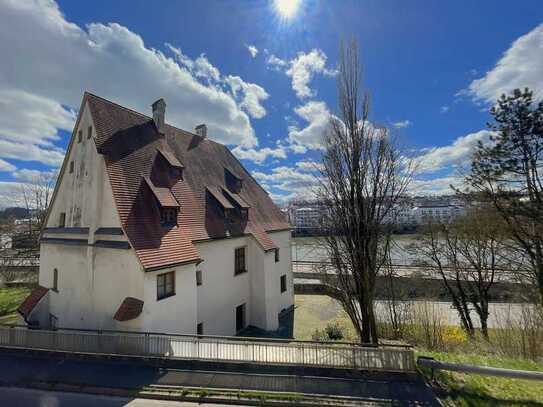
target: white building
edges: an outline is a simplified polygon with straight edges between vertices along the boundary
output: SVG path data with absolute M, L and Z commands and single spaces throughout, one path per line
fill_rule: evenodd
M 465 208 L 461 206 L 450 204 L 428 204 L 424 205 L 419 205 L 413 209 L 413 217 L 416 224 L 423 224 L 431 222 L 450 222 L 459 217 L 465 215 Z
M 57 327 L 173 332 L 191 334 L 233 335 L 249 325 L 269 331 L 278 329 L 278 315 L 293 307 L 293 283 L 291 269 L 290 228 L 283 215 L 270 198 L 225 146 L 208 139 L 205 125 L 198 126 L 195 134 L 165 124 L 165 103 L 162 99 L 154 103 L 152 118 L 90 94 L 85 93 L 41 236 L 39 285 L 21 305 L 18 311 L 28 324 L 44 327 Z

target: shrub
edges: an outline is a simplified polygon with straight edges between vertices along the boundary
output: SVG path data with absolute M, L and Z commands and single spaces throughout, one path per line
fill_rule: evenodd
M 329 322 L 326 327 L 322 330 L 316 329 L 315 330 L 312 335 L 312 340 L 317 341 L 336 341 L 343 340 L 345 337 L 344 331 L 344 327 L 337 322 Z
M 336 323 L 328 323 L 325 329 L 325 333 L 329 340 L 339 340 L 337 341 L 344 339 L 344 334 L 342 325 L 341 327 L 338 322 L 334 322 Z

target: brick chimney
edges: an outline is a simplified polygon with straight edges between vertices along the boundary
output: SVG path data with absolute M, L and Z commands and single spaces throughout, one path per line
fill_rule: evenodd
M 164 132 L 166 104 L 163 97 L 152 104 L 152 108 L 153 120 L 157 129 L 160 133 Z
M 195 127 L 195 131 L 197 135 L 203 138 L 206 138 L 207 136 L 207 127 L 205 124 L 201 124 Z

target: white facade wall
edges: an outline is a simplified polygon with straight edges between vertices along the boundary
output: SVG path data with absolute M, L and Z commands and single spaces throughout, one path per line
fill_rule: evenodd
M 216 335 L 236 335 L 235 308 L 245 303 L 247 325 L 252 325 L 270 331 L 278 329 L 278 315 L 281 311 L 293 305 L 293 291 L 291 267 L 290 238 L 290 231 L 270 233 L 272 239 L 280 249 L 280 261 L 276 264 L 274 251 L 264 252 L 255 239 L 250 236 L 202 242 L 195 244 L 203 260 L 197 268 L 202 271 L 202 285 L 196 288 L 198 295 L 198 323 L 203 323 L 205 334 Z M 234 275 L 235 256 L 235 248 L 245 247 L 247 272 Z M 280 278 L 283 274 L 287 275 L 287 292 L 280 294 Z
M 139 274 L 143 277 L 144 295 L 136 298 L 144 300 L 143 312 L 137 320 L 142 320 L 138 330 L 149 332 L 159 332 L 192 334 L 196 334 L 197 314 L 197 295 L 195 275 L 196 267 L 194 264 L 187 265 L 148 272 L 140 271 Z M 175 271 L 175 295 L 165 298 L 157 300 L 157 275 L 171 271 Z

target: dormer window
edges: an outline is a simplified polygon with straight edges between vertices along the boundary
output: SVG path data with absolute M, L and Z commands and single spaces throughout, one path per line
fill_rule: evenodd
M 229 169 L 225 168 L 224 173 L 225 171 L 225 184 L 228 190 L 229 190 L 234 193 L 238 193 L 241 192 L 243 185 L 243 181 L 241 177 L 237 175 Z
M 163 226 L 175 226 L 177 223 L 177 216 L 180 206 L 176 199 L 169 188 L 159 187 L 154 184 L 148 177 L 144 177 L 145 182 L 154 196 L 156 202 L 160 213 L 160 221 Z
M 161 208 L 161 224 L 164 226 L 173 226 L 177 225 L 177 209 L 175 208 Z
M 182 179 L 183 177 L 183 172 L 182 168 L 172 167 L 169 169 L 170 177 L 177 179 Z
M 157 148 L 158 153 L 159 152 L 163 159 L 170 177 L 175 183 L 178 179 L 183 179 L 183 166 L 171 150 L 164 146 Z
M 241 220 L 245 221 L 248 220 L 248 208 L 240 208 L 240 214 Z

